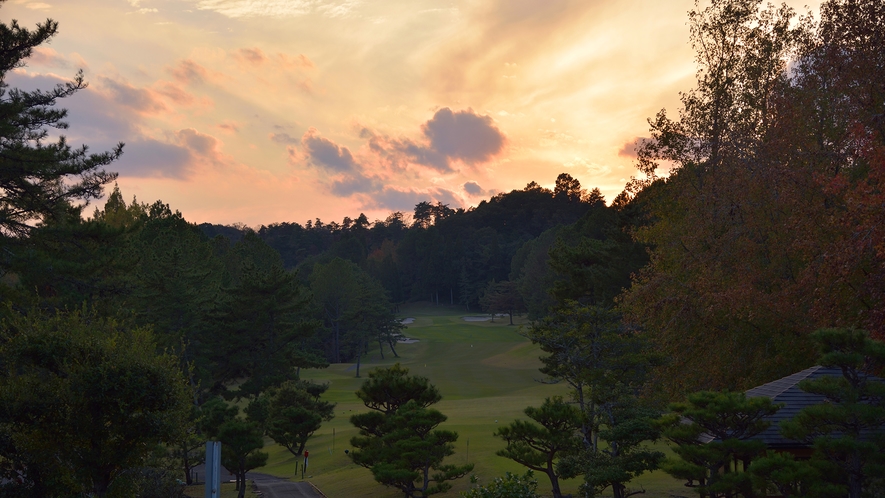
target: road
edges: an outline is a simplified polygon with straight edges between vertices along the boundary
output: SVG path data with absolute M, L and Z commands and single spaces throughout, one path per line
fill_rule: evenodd
M 258 488 L 262 493 L 265 498 L 322 498 L 322 495 L 317 493 L 313 487 L 306 482 L 293 482 L 269 475 L 258 473 L 250 472 L 246 475 L 247 479 L 254 481 Z

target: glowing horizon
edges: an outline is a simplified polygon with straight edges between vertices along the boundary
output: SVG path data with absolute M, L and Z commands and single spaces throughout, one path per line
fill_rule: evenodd
M 496 193 L 520 189 L 532 180 L 551 188 L 558 173 L 568 172 L 587 189 L 598 187 L 610 202 L 634 173 L 632 143 L 649 132 L 646 119 L 665 107 L 672 113 L 678 109 L 678 92 L 692 88 L 695 70 L 686 17 L 694 2 L 484 0 L 476 2 L 313 0 L 77 0 L 10 0 L 0 6 L 0 19 L 30 28 L 49 17 L 59 22 L 59 34 L 5 79 L 12 87 L 45 88 L 70 79 L 82 67 L 91 86 L 58 104 L 70 110 L 68 140 L 99 152 L 125 141 L 124 157 L 113 165 L 123 197 L 149 203 L 160 198 L 193 222 L 264 224 L 320 218 L 328 222 L 365 213 L 370 219 L 383 219 L 392 211 L 410 212 L 418 201 L 444 202 L 454 208 L 472 206 Z M 802 13 L 802 1 L 788 3 Z

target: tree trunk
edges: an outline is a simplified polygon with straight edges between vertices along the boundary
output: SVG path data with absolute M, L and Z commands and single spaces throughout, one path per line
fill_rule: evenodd
M 360 369 L 362 352 L 363 350 L 365 341 L 363 341 L 359 346 L 357 352 L 356 374 L 356 378 L 360 378 Z
M 246 486 L 245 471 L 242 471 L 238 477 L 238 498 L 244 498 L 245 494 Z
M 189 453 L 188 448 L 186 443 L 181 446 L 183 453 L 183 460 L 185 476 L 185 481 L 188 486 L 192 485 L 191 467 L 189 461 L 188 455 Z
M 106 472 L 100 471 L 94 475 L 93 480 L 93 491 L 94 495 L 98 497 L 102 497 L 106 495 L 110 484 L 110 475 Z
M 862 461 L 856 450 L 850 457 L 849 485 L 848 486 L 849 498 L 860 498 L 862 493 L 862 480 L 859 474 L 862 468 Z
M 336 320 L 334 323 L 334 353 L 335 363 L 340 363 L 339 340 L 340 326 L 339 321 Z
M 552 463 L 548 463 L 548 467 L 546 472 L 551 482 L 552 488 L 552 498 L 562 498 L 562 495 L 559 484 L 558 479 L 553 468 Z

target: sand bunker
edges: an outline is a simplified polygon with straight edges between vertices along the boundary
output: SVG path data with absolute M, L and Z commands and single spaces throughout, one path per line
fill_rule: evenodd
M 398 339 L 397 343 L 406 344 L 410 344 L 419 342 L 419 340 L 405 337 Z
M 401 323 L 405 325 L 407 325 L 413 323 L 414 323 L 415 319 L 411 317 L 407 318 L 405 318 L 401 320 Z

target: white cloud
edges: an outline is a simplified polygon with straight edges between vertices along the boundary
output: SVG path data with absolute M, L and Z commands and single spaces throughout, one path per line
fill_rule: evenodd
M 266 17 L 296 17 L 310 13 L 313 7 L 320 3 L 316 0 L 200 0 L 197 5 L 197 9 L 214 11 L 231 18 Z
M 342 18 L 352 16 L 360 2 L 355 0 L 334 1 L 314 0 L 198 0 L 197 9 L 213 11 L 231 18 L 276 17 L 298 17 L 313 13 L 317 13 L 328 18 Z
M 339 18 L 346 17 L 352 14 L 359 2 L 355 1 L 347 1 L 337 4 L 328 4 L 320 6 L 318 10 L 322 11 L 326 17 L 333 18 Z

